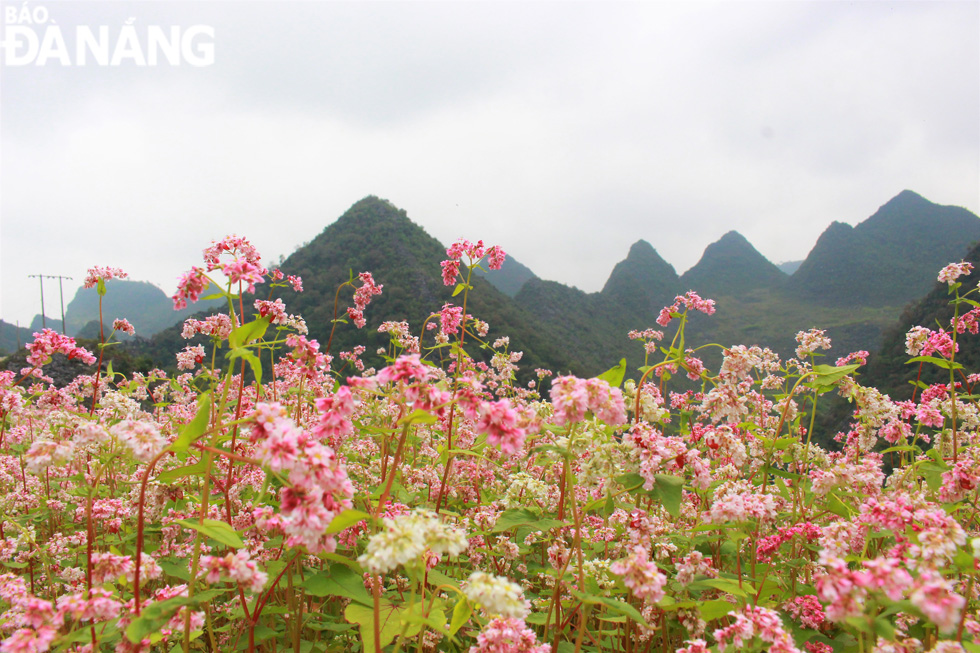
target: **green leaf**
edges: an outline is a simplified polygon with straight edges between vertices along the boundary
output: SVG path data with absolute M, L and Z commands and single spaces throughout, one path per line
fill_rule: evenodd
M 373 596 L 364 588 L 362 575 L 340 563 L 330 564 L 329 570 L 308 577 L 300 584 L 305 590 L 307 594 L 318 597 L 331 596 L 342 596 L 366 606 L 373 606 Z
M 427 584 L 433 587 L 444 585 L 459 590 L 459 581 L 456 579 L 449 576 L 435 568 L 426 571 Z
M 348 509 L 335 516 L 326 529 L 326 534 L 333 534 L 342 531 L 351 526 L 371 517 L 368 513 L 353 509 Z
M 427 616 L 424 613 L 426 606 L 423 602 L 418 602 L 402 610 L 400 617 L 403 625 L 408 624 L 426 626 L 438 632 L 445 632 L 447 624 L 443 601 L 435 601 Z
M 815 378 L 811 378 L 806 385 L 813 388 L 817 388 L 831 386 L 845 376 L 852 373 L 860 367 L 859 363 L 841 366 L 819 365 L 814 365 L 813 370 L 817 375 Z
M 404 425 L 416 423 L 421 424 L 432 424 L 438 422 L 438 417 L 430 412 L 423 409 L 414 409 L 411 413 L 404 417 L 398 422 L 400 425 Z
M 268 316 L 263 316 L 257 318 L 251 322 L 246 323 L 234 329 L 229 335 L 228 339 L 230 348 L 235 349 L 240 348 L 262 337 L 270 324 L 270 320 Z
M 886 619 L 882 617 L 879 617 L 874 620 L 874 631 L 881 637 L 889 641 L 894 641 L 896 633 L 893 625 Z
M 528 525 L 532 526 L 537 530 L 544 532 L 556 527 L 566 526 L 565 522 L 541 517 L 533 511 L 526 509 L 515 508 L 507 510 L 499 516 L 493 528 L 492 532 L 497 533 L 507 531 L 522 525 Z
M 742 598 L 747 598 L 748 594 L 743 588 L 738 585 L 737 581 L 719 578 L 707 578 L 692 582 L 688 587 L 691 589 L 706 589 L 711 588 L 720 590 L 724 592 L 729 593 Z
M 132 643 L 138 643 L 153 634 L 159 632 L 180 608 L 191 603 L 192 599 L 180 595 L 166 600 L 152 603 L 144 607 L 139 616 L 130 623 L 126 630 L 126 637 Z
M 719 599 L 702 602 L 699 606 L 700 616 L 704 621 L 709 622 L 724 616 L 733 611 L 734 607 L 730 602 Z
M 171 450 L 177 452 L 182 452 L 187 450 L 191 444 L 201 437 L 206 432 L 210 419 L 211 398 L 210 392 L 206 392 L 198 398 L 198 410 L 193 419 L 181 429 L 179 436 L 171 446 Z
M 178 564 L 175 562 L 167 560 L 161 560 L 157 563 L 167 575 L 175 577 L 188 582 L 190 578 L 190 571 L 186 560 L 182 560 L 183 564 Z
M 468 621 L 474 610 L 474 605 L 469 601 L 467 597 L 463 596 L 455 605 L 448 635 L 452 638 L 458 630 Z
M 178 596 L 162 601 L 150 603 L 143 608 L 139 616 L 130 623 L 126 631 L 126 637 L 132 643 L 137 643 L 159 632 L 180 608 L 186 605 L 193 606 L 205 603 L 218 596 L 225 594 L 228 590 L 219 589 L 201 592 L 192 597 Z
M 930 490 L 937 491 L 943 486 L 942 476 L 947 470 L 945 467 L 931 462 L 925 462 L 919 465 L 918 469 L 928 485 Z
M 468 288 L 467 284 L 463 283 L 458 283 L 455 288 L 451 297 L 455 297 Z
M 835 493 L 832 492 L 827 495 L 826 508 L 831 512 L 841 517 L 850 518 L 852 512 L 851 508 L 840 499 Z
M 929 356 L 917 356 L 909 359 L 906 364 L 910 364 L 916 362 L 927 362 L 946 370 L 954 369 L 960 369 L 964 368 L 961 364 L 941 358 Z
M 206 460 L 201 460 L 194 464 L 167 470 L 158 475 L 156 479 L 158 482 L 168 484 L 187 476 L 204 474 L 207 466 Z
M 620 387 L 625 377 L 627 366 L 626 359 L 622 358 L 618 365 L 608 370 L 597 377 L 598 379 L 606 382 L 613 387 Z
M 639 473 L 628 473 L 615 477 L 614 480 L 625 489 L 631 491 L 644 486 L 645 480 Z
M 597 596 L 599 603 L 605 606 L 615 613 L 623 615 L 644 626 L 648 625 L 641 613 L 632 605 L 623 601 L 611 597 Z
M 231 526 L 224 522 L 210 519 L 204 519 L 202 524 L 194 520 L 180 519 L 175 521 L 204 535 L 232 548 L 240 548 L 244 547 L 244 542 L 241 537 Z
M 244 347 L 239 347 L 233 349 L 226 355 L 228 359 L 232 361 L 239 358 L 245 359 L 249 364 L 256 379 L 262 379 L 262 364 L 258 357 L 251 351 Z
M 354 603 L 348 605 L 344 612 L 345 618 L 352 623 L 356 623 L 359 627 L 364 651 L 368 652 L 377 650 L 391 642 L 402 630 L 402 614 L 403 610 L 386 600 L 381 600 L 379 615 L 380 619 L 378 640 L 376 645 L 374 630 L 375 623 L 373 606 L 367 606 Z M 408 625 L 405 633 L 407 637 L 414 637 L 421 629 L 420 624 Z
M 935 461 L 938 465 L 942 466 L 944 470 L 948 469 L 948 468 L 940 450 L 936 448 L 932 448 L 927 451 L 925 455 Z
M 679 477 L 668 475 L 657 474 L 655 477 L 655 488 L 664 507 L 672 516 L 679 517 L 681 505 L 684 480 Z

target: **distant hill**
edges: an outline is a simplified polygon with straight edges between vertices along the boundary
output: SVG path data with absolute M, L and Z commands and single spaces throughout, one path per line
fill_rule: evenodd
M 0 356 L 13 353 L 20 347 L 22 347 L 32 340 L 32 332 L 26 327 L 19 327 L 0 320 Z
M 656 314 L 666 303 L 670 303 L 677 291 L 678 285 L 678 276 L 673 266 L 666 262 L 646 240 L 640 240 L 632 245 L 626 258 L 614 267 L 600 294 L 603 300 L 639 316 L 644 316 L 652 312 Z
M 500 269 L 484 271 L 478 268 L 474 272 L 483 277 L 492 285 L 507 296 L 512 298 L 516 296 L 526 282 L 537 277 L 530 269 L 508 255 Z
M 907 364 L 908 356 L 905 343 L 905 335 L 913 326 L 922 326 L 932 329 L 938 328 L 937 323 L 949 328 L 954 308 L 949 304 L 952 297 L 948 292 L 949 286 L 944 282 L 934 281 L 932 289 L 923 298 L 907 307 L 898 320 L 885 331 L 881 348 L 869 365 L 864 383 L 873 385 L 891 394 L 894 399 L 908 399 L 913 389 L 909 382 L 915 379 L 919 373 L 919 366 Z M 980 336 L 967 333 L 957 335 L 958 352 L 955 360 L 965 366 L 967 374 L 980 370 Z M 970 275 L 958 278 L 962 284 L 961 293 L 976 287 L 980 279 L 980 244 L 948 262 L 969 261 L 975 266 Z M 921 380 L 927 383 L 942 382 L 949 383 L 949 372 L 928 364 L 923 366 Z M 971 298 L 977 300 L 975 293 Z
M 980 237 L 980 219 L 963 209 L 938 206 L 906 190 L 854 228 L 837 221 L 826 230 L 795 274 L 789 277 L 734 231 L 708 246 L 699 263 L 680 277 L 648 241 L 638 241 L 612 270 L 601 292 L 589 293 L 540 277 L 513 261 L 500 291 L 485 278 L 476 278 L 468 311 L 491 324 L 490 342 L 499 335 L 510 335 L 513 348 L 526 352 L 522 365 L 588 375 L 600 373 L 625 356 L 632 369 L 642 364 L 641 348 L 626 337 L 630 330 L 654 327 L 658 311 L 678 294 L 692 289 L 718 303 L 715 316 L 694 315 L 688 325 L 688 344 L 758 344 L 792 357 L 796 332 L 814 328 L 826 329 L 834 343 L 831 358 L 859 349 L 878 350 L 884 332 L 896 322 L 908 302 L 922 297 L 933 288 L 938 270 L 950 261 L 959 260 L 969 244 Z M 388 339 L 375 331 L 383 320 L 407 320 L 416 334 L 427 317 L 447 302 L 460 303 L 442 283 L 439 262 L 445 258 L 445 247 L 390 202 L 367 196 L 282 263 L 283 273 L 302 275 L 306 292 L 298 294 L 286 289 L 280 294 L 290 312 L 304 315 L 312 336 L 325 346 L 329 337 L 336 289 L 353 272 L 370 271 L 385 290 L 367 310 L 368 327 L 359 332 L 350 324 L 339 324 L 331 354 L 365 343 L 370 364 L 379 362 L 372 353 Z M 144 354 L 166 367 L 173 366 L 173 353 L 184 346 L 177 327 L 168 327 L 142 345 Z M 338 316 L 343 317 L 353 292 L 346 288 L 341 294 Z M 709 348 L 704 353 L 714 363 L 721 349 Z
M 56 319 L 46 315 L 37 314 L 33 319 L 29 328 L 30 333 L 38 332 L 45 328 L 51 329 L 60 332 L 62 331 L 62 323 L 60 319 Z
M 181 311 L 174 311 L 173 300 L 154 284 L 144 281 L 134 281 L 123 279 L 112 279 L 106 283 L 107 292 L 103 299 L 103 323 L 110 329 L 115 318 L 127 318 L 134 327 L 138 336 L 150 336 L 172 325 L 183 322 L 187 317 L 210 307 L 223 307 L 220 299 L 200 302 Z M 66 308 L 65 318 L 68 334 L 98 338 L 99 298 L 95 288 L 80 288 Z M 93 320 L 96 324 L 95 329 L 89 326 Z
M 803 262 L 801 259 L 796 261 L 787 261 L 775 264 L 782 272 L 788 275 L 793 275 Z
M 779 287 L 787 280 L 787 275 L 758 252 L 742 235 L 735 231 L 729 231 L 719 240 L 709 245 L 697 264 L 681 276 L 680 283 L 682 287 L 694 290 L 703 296 L 730 295 L 742 295 L 754 290 L 763 288 L 770 289 Z
M 828 306 L 902 306 L 921 297 L 932 288 L 936 272 L 948 262 L 959 259 L 968 245 L 980 239 L 980 218 L 961 208 L 934 204 L 907 189 L 882 206 L 875 214 L 855 227 L 839 222 L 833 222 L 820 237 L 813 249 L 787 283 L 787 290 L 805 300 Z
M 440 262 L 446 258 L 446 247 L 409 219 L 405 211 L 382 199 L 371 196 L 356 203 L 308 244 L 292 254 L 280 265 L 283 273 L 303 276 L 305 293 L 284 292 L 283 299 L 289 311 L 303 315 L 310 331 L 310 337 L 315 338 L 325 347 L 329 337 L 337 287 L 349 278 L 350 273 L 371 272 L 376 282 L 384 286 L 383 294 L 373 300 L 366 313 L 369 326 L 359 332 L 350 324 L 339 325 L 331 349 L 333 356 L 358 344 L 367 344 L 368 360 L 377 360 L 372 351 L 388 342 L 388 334 L 377 334 L 377 326 L 384 321 L 408 321 L 414 333 L 418 333 L 427 317 L 448 302 L 459 304 L 463 297 L 452 298 L 453 288 L 442 283 Z M 568 350 L 548 332 L 546 325 L 484 279 L 475 277 L 467 312 L 490 323 L 489 343 L 503 334 L 511 337 L 511 349 L 525 351 L 523 363 L 530 368 L 548 366 L 584 373 L 587 368 L 579 362 L 576 352 Z M 352 290 L 346 288 L 341 294 L 339 318 L 351 302 Z

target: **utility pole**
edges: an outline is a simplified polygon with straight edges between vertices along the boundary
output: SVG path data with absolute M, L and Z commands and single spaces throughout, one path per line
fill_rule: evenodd
M 58 279 L 59 281 L 60 300 L 62 321 L 62 334 L 66 335 L 65 313 L 63 295 L 63 280 L 67 279 L 71 281 L 72 277 L 60 275 L 50 275 L 39 274 L 35 275 L 28 275 L 30 278 L 35 277 L 39 278 L 41 297 L 41 302 L 42 328 L 46 328 L 46 322 L 44 305 L 43 286 L 43 278 Z
M 29 279 L 35 277 L 39 278 L 40 292 L 41 302 L 41 306 L 42 328 L 46 328 L 46 321 L 44 304 L 43 285 L 43 279 L 44 275 L 37 274 L 35 275 L 28 275 Z
M 66 330 L 65 313 L 63 295 L 63 280 L 66 279 L 70 280 L 73 278 L 60 275 L 54 275 L 59 281 L 59 288 L 61 309 L 62 323 L 62 331 L 63 335 L 67 335 Z

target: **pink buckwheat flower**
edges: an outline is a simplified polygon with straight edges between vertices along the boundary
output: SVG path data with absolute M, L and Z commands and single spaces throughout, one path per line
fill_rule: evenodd
M 803 595 L 795 597 L 783 604 L 783 609 L 788 613 L 803 627 L 815 630 L 819 630 L 824 626 L 826 619 L 823 607 L 815 595 Z
M 74 452 L 74 443 L 70 441 L 55 442 L 47 440 L 36 440 L 24 455 L 26 467 L 33 473 L 38 474 L 49 467 L 55 467 L 64 465 L 70 461 Z
M 962 334 L 968 331 L 972 334 L 977 335 L 980 331 L 980 308 L 975 308 L 970 311 L 960 316 L 958 320 L 955 317 L 950 319 L 951 327 L 955 329 L 957 333 Z
M 123 332 L 135 337 L 135 329 L 131 323 L 126 319 L 119 318 L 114 320 L 113 325 L 113 330 Z
M 440 326 L 441 333 L 448 335 L 457 334 L 462 323 L 463 311 L 462 307 L 456 306 L 447 302 L 442 308 L 439 314 Z
M 233 284 L 243 284 L 249 293 L 255 293 L 255 284 L 264 282 L 264 275 L 268 272 L 265 268 L 251 261 L 244 257 L 240 257 L 224 265 L 222 269 L 224 273 Z
M 22 628 L 15 631 L 0 644 L 0 653 L 42 653 L 51 649 L 51 644 L 57 636 L 57 627 L 46 625 L 36 629 L 30 628 Z
M 606 381 L 596 378 L 586 380 L 571 376 L 556 377 L 552 384 L 551 397 L 555 412 L 555 422 L 559 425 L 584 421 L 586 411 L 592 411 L 597 418 L 612 426 L 625 424 L 627 420 L 623 396 L 619 388 L 613 388 Z
M 208 266 L 208 271 L 212 271 L 221 267 L 220 256 L 224 253 L 228 253 L 235 257 L 240 257 L 247 262 L 257 265 L 262 257 L 253 245 L 245 238 L 233 234 L 220 241 L 212 241 L 211 245 L 204 250 L 203 257 L 205 262 Z
M 100 553 L 96 552 L 92 554 L 92 573 L 93 583 L 101 584 L 106 582 L 110 582 L 122 576 L 127 576 L 131 574 L 134 565 L 130 556 L 122 556 L 109 553 Z
M 799 344 L 795 351 L 798 358 L 802 359 L 809 355 L 813 354 L 817 349 L 822 349 L 826 350 L 831 348 L 831 341 L 825 334 L 825 330 L 815 329 L 811 329 L 805 332 L 801 331 L 796 334 L 796 340 Z
M 116 278 L 122 279 L 130 276 L 126 272 L 119 268 L 105 267 L 96 266 L 89 269 L 85 280 L 83 283 L 83 288 L 88 289 L 95 287 L 100 280 L 104 282 Z
M 206 573 L 205 581 L 212 584 L 222 579 L 227 579 L 254 593 L 262 591 L 269 576 L 264 572 L 258 569 L 256 562 L 251 559 L 248 551 L 243 549 L 233 553 L 229 553 L 223 557 L 205 555 L 200 558 L 201 569 Z
M 350 419 L 355 407 L 353 397 L 349 387 L 342 386 L 333 394 L 317 399 L 315 405 L 320 414 L 318 422 L 313 429 L 314 436 L 318 439 L 325 439 L 333 446 L 339 446 L 341 436 L 353 434 L 353 425 Z
M 159 428 L 154 422 L 127 419 L 121 421 L 108 429 L 112 435 L 131 449 L 135 458 L 142 462 L 149 462 L 161 452 L 167 445 L 167 441 L 161 433 Z
M 492 445 L 499 445 L 504 454 L 511 455 L 520 450 L 524 443 L 525 431 L 518 426 L 518 414 L 507 399 L 501 399 L 495 402 L 484 402 L 481 407 L 479 419 L 477 420 L 476 427 L 477 432 L 487 434 L 487 441 Z
M 203 269 L 194 266 L 179 279 L 177 292 L 172 296 L 175 310 L 181 310 L 187 307 L 188 300 L 192 302 L 196 302 L 208 287 L 210 282 Z
M 650 559 L 648 550 L 641 545 L 635 545 L 630 551 L 626 558 L 612 563 L 609 568 L 613 573 L 623 577 L 624 584 L 633 591 L 634 595 L 643 600 L 656 603 L 663 599 L 665 595 L 664 588 L 667 578 Z
M 953 591 L 951 583 L 938 573 L 929 571 L 923 574 L 918 580 L 916 589 L 909 595 L 910 601 L 931 621 L 938 626 L 941 632 L 947 634 L 953 632 L 959 623 L 962 610 L 966 604 L 966 599 L 962 596 Z
M 696 310 L 711 316 L 715 311 L 715 304 L 714 300 L 701 298 L 695 291 L 690 291 L 682 296 L 676 296 L 673 304 L 662 308 L 656 321 L 659 326 L 666 327 L 673 318 L 673 315 L 679 314 L 682 306 L 688 311 Z
M 459 266 L 460 264 L 458 260 L 445 260 L 440 263 L 442 270 L 442 276 L 444 285 L 449 286 L 454 286 L 459 275 Z
M 477 646 L 470 647 L 469 653 L 551 653 L 551 644 L 538 644 L 534 631 L 527 627 L 523 619 L 519 618 L 496 618 L 489 621 L 477 637 Z
M 911 356 L 920 356 L 931 332 L 927 328 L 920 326 L 914 326 L 906 333 L 906 353 Z
M 951 286 L 958 277 L 970 274 L 973 268 L 972 264 L 965 261 L 957 263 L 951 263 L 943 268 L 939 273 L 937 280 L 946 283 Z
M 33 333 L 35 340 L 27 346 L 29 354 L 26 360 L 29 365 L 39 367 L 47 364 L 54 353 L 62 353 L 70 359 L 77 358 L 90 365 L 96 363 L 96 357 L 89 351 L 76 345 L 74 338 L 68 337 L 46 328 L 39 333 Z
M 685 640 L 689 646 L 678 649 L 676 653 L 710 653 L 710 649 L 707 645 L 706 641 L 702 639 Z
M 487 250 L 488 260 L 488 268 L 491 270 L 499 270 L 504 262 L 506 254 L 502 248 L 496 245 L 494 245 Z
M 361 272 L 358 277 L 362 285 L 356 289 L 354 296 L 355 305 L 359 311 L 363 311 L 371 301 L 372 297 L 378 295 L 382 294 L 383 285 L 376 284 L 370 272 Z
M 197 345 L 195 346 L 186 346 L 183 351 L 176 353 L 177 363 L 178 370 L 189 370 L 194 368 L 196 364 L 203 363 L 205 352 L 203 345 Z
M 286 546 L 303 546 L 312 554 L 323 552 L 332 553 L 336 547 L 336 538 L 325 529 L 337 515 L 353 506 L 354 489 L 346 470 L 331 447 L 323 445 L 285 416 L 285 409 L 280 406 L 259 403 L 256 408 L 252 438 L 256 443 L 254 456 L 268 468 L 286 475 L 292 486 L 280 489 L 280 513 L 276 518 L 277 524 L 287 536 Z
M 724 651 L 730 642 L 737 649 L 741 649 L 755 637 L 772 645 L 769 652 L 786 653 L 800 653 L 791 635 L 784 630 L 782 623 L 777 613 L 770 609 L 748 605 L 739 612 L 730 612 L 729 616 L 734 617 L 735 621 L 732 625 L 714 631 L 714 636 L 718 642 L 719 650 Z

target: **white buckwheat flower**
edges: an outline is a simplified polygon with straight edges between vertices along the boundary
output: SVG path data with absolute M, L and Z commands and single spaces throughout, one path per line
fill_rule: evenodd
M 493 576 L 484 572 L 477 571 L 471 574 L 463 590 L 468 599 L 486 611 L 489 615 L 523 619 L 530 613 L 530 603 L 524 599 L 523 590 L 519 585 L 502 576 Z
M 444 523 L 436 513 L 428 510 L 417 509 L 407 514 L 384 519 L 385 529 L 370 538 L 366 551 L 358 558 L 358 562 L 371 573 L 384 573 L 411 562 L 419 560 L 426 553 L 457 555 L 466 550 L 468 543 L 465 530 Z

